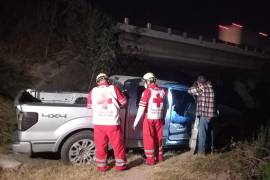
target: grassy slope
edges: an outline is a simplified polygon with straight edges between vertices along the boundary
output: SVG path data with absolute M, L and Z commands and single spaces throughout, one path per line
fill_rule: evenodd
M 8 149 L 6 144 L 10 143 L 11 141 L 11 136 L 12 132 L 16 126 L 15 110 L 14 109 L 12 100 L 7 98 L 0 95 L 0 152 L 6 152 Z
M 231 151 L 233 152 L 203 156 L 193 155 L 189 153 L 185 153 L 172 158 L 165 162 L 161 164 L 159 168 L 155 174 L 157 175 L 156 179 L 164 180 L 189 179 L 240 179 L 241 173 L 241 168 L 239 158 L 240 157 L 238 153 Z
M 18 169 L 8 170 L 3 171 L 1 179 L 10 179 L 14 180 L 19 179 L 26 180 L 37 179 L 57 179 L 61 180 L 70 179 L 100 179 L 111 180 L 122 179 L 129 180 L 136 179 L 141 180 L 148 179 L 146 180 L 158 179 L 162 180 L 191 179 L 240 179 L 240 165 L 237 153 L 233 152 L 221 154 L 217 154 L 200 157 L 192 155 L 188 152 L 186 152 L 170 158 L 165 161 L 154 166 L 148 166 L 143 164 L 139 164 L 126 171 L 120 173 L 115 171 L 113 169 L 105 173 L 97 173 L 94 165 L 82 166 L 66 166 L 59 162 L 57 162 L 52 164 L 44 162 L 41 166 L 31 165 L 24 165 Z M 135 156 L 129 157 L 127 161 L 131 162 L 138 157 Z

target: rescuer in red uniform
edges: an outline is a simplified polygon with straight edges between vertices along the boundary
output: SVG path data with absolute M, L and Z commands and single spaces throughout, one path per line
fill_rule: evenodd
M 140 120 L 144 115 L 143 128 L 143 138 L 144 150 L 146 157 L 146 163 L 149 165 L 153 165 L 157 162 L 164 161 L 163 152 L 162 141 L 163 117 L 164 103 L 165 91 L 156 85 L 156 78 L 153 73 L 146 73 L 143 77 L 145 84 L 146 88 L 142 94 L 139 104 L 137 115 L 134 122 L 133 126 L 134 130 Z
M 126 162 L 125 147 L 122 133 L 120 123 L 119 114 L 120 106 L 124 106 L 127 102 L 126 98 L 117 86 L 111 85 L 109 84 L 107 75 L 101 72 L 96 78 L 97 86 L 90 91 L 88 95 L 88 108 L 92 108 L 92 117 L 94 128 L 94 140 L 96 147 L 96 163 L 98 171 L 104 172 L 110 168 L 107 164 L 107 151 L 109 141 L 112 146 L 114 152 L 115 160 L 115 170 L 126 170 Z

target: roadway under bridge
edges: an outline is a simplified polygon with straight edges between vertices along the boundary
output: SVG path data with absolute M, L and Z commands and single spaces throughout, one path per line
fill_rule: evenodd
M 207 40 L 202 37 L 203 36 L 191 37 L 186 33 L 180 33 L 169 28 L 167 29 L 154 29 L 149 23 L 146 28 L 136 27 L 127 23 L 119 24 L 121 32 L 119 35 L 119 41 L 122 51 L 127 54 L 132 54 L 137 56 L 142 59 L 155 63 L 180 64 L 186 64 L 198 66 L 206 66 L 232 68 L 255 71 L 257 71 L 269 69 L 270 65 L 270 54 L 265 50 L 236 45 L 230 44 L 216 40 L 217 39 Z

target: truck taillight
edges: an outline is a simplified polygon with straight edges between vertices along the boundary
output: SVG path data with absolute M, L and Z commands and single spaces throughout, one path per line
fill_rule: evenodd
M 18 123 L 18 130 L 21 130 L 22 128 L 22 127 L 23 113 L 21 112 L 19 112 L 17 117 Z
M 20 112 L 18 116 L 18 129 L 22 131 L 24 131 L 28 129 L 38 122 L 38 113 L 32 112 Z

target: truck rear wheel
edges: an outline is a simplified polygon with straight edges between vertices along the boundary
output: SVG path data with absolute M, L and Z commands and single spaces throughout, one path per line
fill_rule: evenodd
M 95 158 L 95 146 L 93 138 L 93 132 L 89 131 L 82 131 L 73 135 L 66 140 L 63 145 L 61 149 L 61 157 L 62 161 L 66 164 L 80 165 L 85 164 L 90 164 L 94 162 Z

